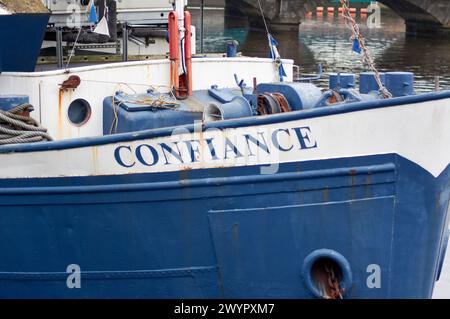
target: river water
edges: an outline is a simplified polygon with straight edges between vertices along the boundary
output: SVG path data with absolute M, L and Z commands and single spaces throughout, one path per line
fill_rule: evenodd
M 440 76 L 440 84 L 442 89 L 450 89 L 450 40 L 445 40 L 434 38 L 416 38 L 406 37 L 404 21 L 389 9 L 381 11 L 381 27 L 372 29 L 367 27 L 367 16 L 355 16 L 366 39 L 366 43 L 374 58 L 377 68 L 381 71 L 410 71 L 415 73 L 415 88 L 417 93 L 435 90 L 435 76 Z M 346 27 L 342 18 L 337 13 L 333 15 L 326 14 L 310 16 L 300 25 L 300 33 L 292 32 L 273 32 L 274 36 L 280 44 L 279 50 L 283 57 L 293 59 L 300 68 L 301 74 L 310 74 L 316 72 L 318 63 L 322 64 L 325 73 L 336 72 L 349 72 L 358 73 L 367 69 L 362 65 L 360 55 L 351 51 L 350 32 Z M 249 56 L 268 57 L 268 47 L 266 33 L 259 30 L 250 29 L 246 19 L 241 17 L 225 17 L 224 10 L 206 10 L 205 15 L 205 29 L 204 52 L 224 52 L 227 40 L 235 39 L 240 43 L 239 50 L 245 55 Z M 199 10 L 193 10 L 193 19 L 199 30 Z M 325 78 L 317 84 L 326 85 L 328 79 Z
M 366 43 L 374 58 L 377 68 L 381 71 L 410 71 L 415 73 L 415 89 L 417 93 L 433 91 L 435 87 L 435 76 L 440 76 L 440 88 L 445 89 L 450 89 L 450 39 L 445 40 L 434 38 L 413 38 L 405 36 L 405 30 L 404 21 L 390 10 L 384 9 L 381 15 L 381 28 L 375 29 L 368 28 L 366 23 L 367 17 L 357 15 L 356 18 L 366 39 Z M 350 32 L 345 26 L 343 19 L 336 14 L 332 15 L 314 15 L 309 16 L 301 25 L 299 34 L 290 32 L 271 32 L 280 44 L 279 49 L 282 57 L 293 59 L 299 67 L 302 75 L 310 75 L 316 72 L 318 63 L 322 64 L 325 73 L 336 72 L 349 72 L 358 73 L 367 69 L 361 64 L 361 56 L 351 51 Z M 268 47 L 266 33 L 262 31 L 249 28 L 247 19 L 241 17 L 225 16 L 224 8 L 211 8 L 205 11 L 205 23 L 204 52 L 225 52 L 227 41 L 234 39 L 240 43 L 239 50 L 243 55 L 263 57 L 268 57 Z M 450 298 L 450 252 L 448 252 L 441 278 L 436 285 L 434 298 Z M 193 20 L 199 35 L 200 17 L 199 10 L 191 9 Z M 326 86 L 328 80 L 325 75 L 318 85 Z M 197 41 L 198 50 L 201 42 Z

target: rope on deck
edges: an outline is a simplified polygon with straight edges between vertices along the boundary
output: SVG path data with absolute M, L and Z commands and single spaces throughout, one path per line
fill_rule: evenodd
M 29 104 L 22 104 L 8 111 L 0 110 L 0 145 L 16 144 L 33 143 L 53 140 L 51 136 L 47 133 L 47 129 L 41 126 L 37 121 L 30 117 L 22 114 L 28 113 L 33 107 Z

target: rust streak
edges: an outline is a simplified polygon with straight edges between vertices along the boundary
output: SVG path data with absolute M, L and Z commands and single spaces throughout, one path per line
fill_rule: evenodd
M 351 183 L 352 185 L 356 185 L 356 181 L 357 171 L 355 169 L 351 169 L 349 172 L 349 173 L 351 177 Z
M 57 137 L 58 139 L 62 139 L 63 134 L 62 133 L 62 107 L 64 95 L 64 90 L 60 89 L 59 91 L 58 104 L 57 123 Z
M 329 202 L 329 189 L 323 189 L 322 192 L 323 201 L 325 202 Z
M 372 177 L 370 174 L 366 176 L 365 180 L 365 184 L 368 186 L 372 184 Z

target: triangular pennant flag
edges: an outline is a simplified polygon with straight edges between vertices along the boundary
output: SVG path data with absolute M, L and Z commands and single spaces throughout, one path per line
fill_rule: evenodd
M 98 21 L 98 17 L 93 1 L 91 1 L 90 9 L 89 14 L 89 22 L 93 23 L 97 23 Z
M 96 26 L 93 32 L 98 34 L 105 35 L 109 37 L 110 37 L 110 34 L 108 24 L 108 22 L 105 15 Z

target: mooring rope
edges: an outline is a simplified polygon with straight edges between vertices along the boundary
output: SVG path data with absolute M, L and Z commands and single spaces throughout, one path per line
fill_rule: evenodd
M 20 114 L 28 111 L 33 107 L 29 104 L 24 104 L 7 111 L 0 110 L 0 145 L 17 144 L 32 143 L 46 141 L 52 141 L 51 136 L 47 133 L 47 129 L 43 128 L 37 121 L 30 117 L 22 115 Z
M 368 48 L 367 48 L 365 44 L 365 40 L 360 31 L 360 29 L 354 18 L 352 16 L 349 7 L 349 0 L 340 0 L 341 5 L 343 10 L 342 14 L 345 20 L 346 26 L 351 30 L 353 34 L 351 38 L 352 41 L 357 41 L 360 48 L 362 52 L 362 60 L 368 65 L 370 69 L 374 72 L 376 81 L 379 87 L 379 93 L 385 98 L 392 98 L 392 94 L 388 90 L 383 84 L 381 80 L 380 73 L 376 67 L 373 59 Z

